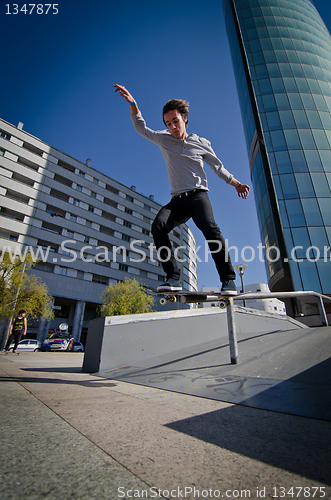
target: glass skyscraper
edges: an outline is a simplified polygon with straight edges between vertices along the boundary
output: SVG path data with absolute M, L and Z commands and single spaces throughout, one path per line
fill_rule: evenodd
M 331 235 L 331 36 L 311 0 L 223 0 L 226 24 L 241 107 L 262 242 L 269 258 L 267 269 L 270 289 L 274 291 L 299 290 L 311 290 L 331 295 L 331 268 L 330 255 Z

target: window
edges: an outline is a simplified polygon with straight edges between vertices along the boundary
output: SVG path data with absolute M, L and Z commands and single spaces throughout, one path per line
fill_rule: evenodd
M 58 160 L 58 165 L 67 170 L 74 173 L 75 171 L 75 167 L 61 160 Z
M 306 224 L 300 201 L 301 200 L 295 199 L 289 199 L 285 201 L 290 224 L 292 227 L 301 226 L 305 226 Z
M 317 197 L 324 197 L 329 198 L 331 193 L 330 194 L 330 189 L 326 179 L 326 177 L 324 173 L 315 173 L 315 172 L 311 174 L 312 180 L 316 194 Z
M 125 234 L 122 234 L 122 240 L 125 241 L 129 242 L 131 241 L 131 237 Z
M 18 182 L 32 187 L 34 185 L 34 181 L 32 179 L 22 175 L 15 172 L 14 172 L 12 176 L 12 179 Z
M 53 206 L 49 205 L 48 204 L 45 211 L 53 217 L 59 217 L 64 218 L 65 216 L 65 211 L 62 210 Z
M 83 171 L 79 170 L 78 175 L 84 178 L 85 178 L 85 173 Z
M 69 198 L 69 196 L 64 193 L 61 192 L 54 189 L 51 189 L 50 191 L 50 195 L 54 197 L 63 201 L 68 202 Z
M 23 142 L 23 147 L 33 153 L 39 156 L 43 156 L 43 150 L 42 150 L 31 144 L 26 142 Z
M 9 140 L 11 139 L 11 135 L 4 131 L 0 129 L 0 137 L 5 138 L 3 139 Z
M 134 202 L 134 198 L 127 194 L 126 196 L 126 200 L 131 201 L 129 202 Z
M 119 266 L 119 270 L 121 271 L 128 272 L 128 266 L 124 264 L 121 264 L 120 262 Z
M 70 214 L 70 221 L 75 222 L 77 221 L 77 216 L 73 214 Z
M 11 190 L 7 189 L 6 196 L 7 197 L 13 200 L 17 201 L 21 203 L 28 204 L 29 202 L 29 198 L 21 194 Z
M 54 266 L 51 266 L 53 265 L 46 263 L 40 262 L 35 265 L 34 265 L 33 269 L 35 270 L 39 270 L 41 271 L 53 273 L 54 271 Z
M 85 253 L 81 254 L 81 257 L 83 261 L 92 264 L 90 263 L 95 263 L 95 255 L 91 254 L 87 252 L 83 252 Z
M 149 236 L 150 234 L 149 230 L 143 228 L 142 230 L 142 234 L 147 235 Z
M 55 244 L 51 243 L 41 240 L 38 240 L 37 245 L 37 246 L 42 248 L 43 250 L 47 251 L 47 250 L 51 252 L 55 252 L 57 251 L 57 247 L 53 246 L 51 246 Z
M 322 226 L 323 224 L 321 215 L 317 202 L 318 201 L 314 198 L 305 198 L 307 199 L 302 199 L 302 203 L 305 216 L 307 223 L 308 226 Z
M 104 203 L 115 208 L 117 208 L 117 203 L 112 200 L 105 197 L 104 198 Z
M 95 199 L 96 199 L 97 195 L 96 192 L 91 191 L 91 197 Z
M 21 222 L 23 222 L 24 218 L 24 215 L 20 213 L 9 209 L 5 207 L 0 207 L 0 215 L 4 217 L 20 221 Z
M 0 149 L 0 156 L 4 156 L 5 152 L 5 150 L 1 148 Z
M 56 234 L 61 234 L 62 230 L 62 228 L 53 224 L 51 224 L 47 222 L 44 221 L 41 227 L 46 230 L 52 232 Z
M 66 178 L 61 176 L 57 174 L 54 175 L 54 180 L 66 186 L 70 187 L 72 186 L 72 182 Z
M 107 190 L 117 195 L 119 194 L 119 190 L 112 186 L 108 184 L 106 184 L 106 190 Z
M 151 211 L 151 207 L 145 204 L 144 205 L 144 209 L 149 210 L 147 211 Z
M 83 190 L 82 186 L 77 184 L 76 187 L 77 191 L 78 191 L 82 192 L 82 188 Z
M 107 285 L 108 283 L 108 278 L 105 277 L 100 275 L 93 274 L 92 281 L 92 282 Z
M 18 241 L 19 234 L 9 233 L 4 231 L 0 231 L 0 238 L 6 239 L 12 241 Z
M 126 207 L 125 208 L 125 213 L 127 213 L 131 215 L 133 214 L 133 213 L 132 209 L 130 209 Z
M 89 236 L 85 236 L 84 239 L 84 243 L 88 243 L 86 244 L 90 243 L 90 237 Z
M 115 222 L 116 218 L 114 215 L 104 211 L 102 211 L 102 217 L 103 217 L 111 221 Z
M 131 226 L 133 225 L 129 222 L 125 220 L 123 220 L 123 225 L 129 228 L 133 227 Z
M 67 274 L 67 268 L 59 266 L 58 270 L 58 274 L 65 275 Z
M 94 211 L 94 207 L 90 205 L 89 204 L 88 211 L 93 213 Z
M 78 208 L 80 204 L 79 200 L 75 199 L 73 199 L 73 205 L 78 206 Z
M 99 231 L 110 236 L 113 236 L 114 235 L 114 231 L 110 228 L 106 226 L 100 225 Z

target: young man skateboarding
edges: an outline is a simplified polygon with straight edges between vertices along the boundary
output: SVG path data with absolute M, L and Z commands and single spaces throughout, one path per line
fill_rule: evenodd
M 152 225 L 152 233 L 166 277 L 166 282 L 158 287 L 157 291 L 178 291 L 182 289 L 180 282 L 180 273 L 168 234 L 175 227 L 187 222 L 191 218 L 204 235 L 207 241 L 222 283 L 222 295 L 236 295 L 235 274 L 226 246 L 224 238 L 215 220 L 209 198 L 206 174 L 203 168 L 203 162 L 207 163 L 222 180 L 235 187 L 239 197 L 246 199 L 250 189 L 248 185 L 243 185 L 227 171 L 212 149 L 209 141 L 196 135 L 187 133 L 188 115 L 188 105 L 186 101 L 174 99 L 167 102 L 163 109 L 163 121 L 168 130 L 154 131 L 147 127 L 136 102 L 128 90 L 123 86 L 116 84 L 114 89 L 130 104 L 132 121 L 137 132 L 152 142 L 159 146 L 165 162 L 171 187 L 172 198 L 168 204 L 161 208 Z

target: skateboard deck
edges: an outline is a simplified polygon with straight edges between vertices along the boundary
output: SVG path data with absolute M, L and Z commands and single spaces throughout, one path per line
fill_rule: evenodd
M 161 296 L 160 300 L 160 304 L 164 305 L 168 302 L 175 303 L 178 297 L 181 303 L 185 303 L 214 302 L 219 302 L 219 307 L 224 308 L 228 306 L 233 295 L 224 295 L 218 291 L 198 292 L 182 290 L 178 291 L 157 291 L 156 289 L 155 293 Z M 245 295 L 245 293 L 235 295 L 235 297 Z

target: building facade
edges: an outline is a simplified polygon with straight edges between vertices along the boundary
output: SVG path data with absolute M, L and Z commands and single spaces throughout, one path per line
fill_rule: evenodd
M 28 248 L 41 260 L 32 270 L 46 283 L 54 301 L 55 320 L 50 324 L 39 325 L 39 338 L 43 338 L 50 328 L 57 328 L 60 322 L 68 323 L 77 341 L 86 330 L 89 319 L 94 318 L 101 294 L 107 285 L 114 284 L 127 278 L 134 278 L 150 289 L 155 289 L 164 279 L 164 274 L 157 257 L 151 233 L 151 224 L 161 205 L 154 201 L 154 197 L 139 194 L 133 186 L 127 187 L 92 168 L 90 159 L 84 164 L 25 132 L 21 123 L 16 127 L 0 119 L 0 251 L 7 249 L 22 255 Z M 183 289 L 197 290 L 197 275 L 195 251 L 195 240 L 189 228 L 185 224 L 173 231 L 169 237 L 177 250 L 180 261 Z
M 331 267 L 330 260 L 331 224 L 331 37 L 312 0 L 223 0 L 226 24 L 243 120 L 261 236 L 268 260 L 267 272 L 271 291 L 310 290 L 326 294 L 331 294 Z

